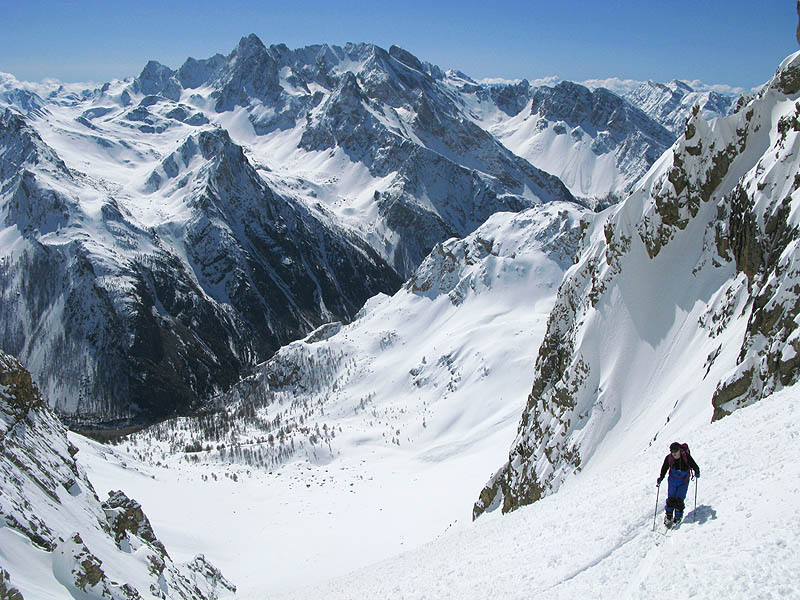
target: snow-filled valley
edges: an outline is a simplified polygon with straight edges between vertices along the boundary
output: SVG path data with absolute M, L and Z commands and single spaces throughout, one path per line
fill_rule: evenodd
M 508 449 L 529 384 L 529 375 L 559 282 L 578 241 L 582 212 L 567 204 L 496 215 L 465 240 L 452 240 L 437 248 L 405 287 L 392 297 L 373 298 L 356 321 L 326 338 L 293 343 L 264 366 L 311 363 L 316 366 L 295 384 L 282 388 L 250 418 L 236 416 L 230 432 L 218 439 L 189 418 L 165 422 L 122 443 L 133 463 L 145 459 L 148 473 L 158 473 L 156 480 L 135 476 L 126 490 L 145 505 L 158 503 L 166 479 L 187 479 L 176 494 L 194 514 L 192 521 L 223 519 L 208 530 L 225 536 L 230 575 L 246 598 L 258 591 L 264 572 L 241 560 L 242 553 L 271 565 L 269 589 L 288 590 L 300 579 L 325 578 L 418 545 L 458 524 L 471 522 L 471 499 Z M 100 490 L 122 473 L 113 461 L 98 468 Z M 202 542 L 202 534 L 188 532 L 181 523 L 176 529 L 187 550 Z M 258 424 L 281 421 L 286 436 Z M 245 396 L 227 408 L 235 416 L 239 404 L 254 402 Z M 191 500 L 195 496 L 214 498 L 211 506 Z M 317 371 L 327 367 L 335 370 L 326 378 Z M 265 519 L 255 529 L 249 517 Z M 185 455 L 182 449 L 193 446 L 199 450 Z
M 584 472 L 554 495 L 506 516 L 494 515 L 471 522 L 467 511 L 454 509 L 453 502 L 468 503 L 475 495 L 454 473 L 467 474 L 480 466 L 474 453 L 462 452 L 425 469 L 416 457 L 397 455 L 370 459 L 364 464 L 336 462 L 326 470 L 295 464 L 271 475 L 240 470 L 236 483 L 218 469 L 219 481 L 204 481 L 209 470 L 188 463 L 164 469 L 143 466 L 129 456 L 113 453 L 76 436 L 95 486 L 124 486 L 149 512 L 157 533 L 179 558 L 190 557 L 196 547 L 210 548 L 205 555 L 239 586 L 238 596 L 251 598 L 479 598 L 489 596 L 559 598 L 791 598 L 800 595 L 795 571 L 800 560 L 800 520 L 796 500 L 800 487 L 800 426 L 797 413 L 800 391 L 790 388 L 713 424 L 703 423 L 681 427 L 682 439 L 689 442 L 702 476 L 690 485 L 685 523 L 668 534 L 662 524 L 665 483 L 662 487 L 654 531 L 655 481 L 670 438 L 629 450 L 628 457 L 608 468 Z

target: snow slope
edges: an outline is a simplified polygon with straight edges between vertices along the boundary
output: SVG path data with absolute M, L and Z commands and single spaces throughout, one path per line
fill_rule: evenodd
M 503 513 L 552 493 L 575 473 L 619 460 L 629 446 L 675 433 L 675 418 L 683 415 L 698 421 L 716 419 L 798 381 L 798 234 L 800 226 L 797 215 L 800 182 L 797 149 L 800 144 L 800 52 L 786 58 L 768 85 L 735 115 L 706 122 L 696 110 L 687 123 L 686 132 L 655 165 L 624 202 L 602 213 L 587 231 L 586 244 L 577 263 L 565 276 L 537 359 L 535 378 L 508 461 L 491 477 L 475 505 L 476 515 L 501 506 Z
M 317 586 L 307 587 L 274 598 L 487 598 L 633 598 L 641 600 L 665 598 L 800 598 L 800 588 L 796 575 L 800 557 L 800 520 L 796 499 L 800 489 L 800 390 L 793 386 L 716 423 L 680 427 L 680 439 L 688 441 L 701 469 L 701 477 L 690 485 L 685 521 L 679 529 L 667 533 L 661 523 L 665 490 L 662 485 L 655 531 L 653 525 L 656 494 L 655 482 L 670 439 L 645 448 L 629 447 L 627 457 L 605 468 L 580 475 L 561 488 L 558 493 L 503 517 L 495 516 L 467 524 L 422 547 Z
M 187 556 L 208 539 L 206 554 L 237 585 L 243 597 L 253 597 L 260 590 L 289 590 L 300 580 L 321 580 L 431 540 L 456 522 L 469 522 L 471 499 L 510 443 L 530 380 L 529 375 L 559 281 L 570 264 L 586 213 L 572 205 L 555 203 L 514 214 L 498 213 L 467 239 L 452 239 L 438 246 L 404 288 L 391 297 L 375 297 L 352 324 L 326 327 L 283 349 L 251 377 L 220 398 L 225 410 L 202 417 L 173 419 L 136 434 L 114 449 L 124 458 L 118 458 L 77 437 L 72 440 L 90 457 L 93 482 L 100 489 L 122 486 L 143 503 L 160 537 Z M 145 461 L 144 474 L 121 467 L 122 460 L 132 466 Z
M 791 598 L 800 594 L 795 575 L 800 553 L 800 522 L 795 501 L 800 489 L 799 390 L 793 386 L 714 423 L 677 419 L 676 438 L 688 442 L 701 469 L 701 478 L 690 485 L 685 523 L 677 530 L 666 534 L 662 523 L 665 486 L 660 489 L 655 533 L 653 527 L 656 494 L 655 481 L 671 438 L 629 448 L 621 460 L 573 478 L 554 494 L 505 516 L 495 512 L 472 522 L 457 501 L 453 489 L 487 464 L 472 450 L 449 454 L 436 465 L 421 461 L 379 460 L 365 452 L 366 462 L 335 463 L 322 468 L 291 464 L 271 476 L 241 469 L 234 483 L 231 472 L 188 464 L 167 468 L 143 466 L 127 454 L 119 455 L 78 436 L 71 437 L 85 456 L 96 487 L 123 485 L 141 499 L 159 535 L 179 559 L 202 543 L 213 563 L 221 565 L 244 598 L 487 598 L 668 598 Z

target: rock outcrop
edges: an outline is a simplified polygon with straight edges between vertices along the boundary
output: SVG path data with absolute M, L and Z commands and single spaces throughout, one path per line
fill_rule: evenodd
M 563 281 L 536 364 L 533 386 L 506 464 L 490 479 L 475 505 L 474 516 L 499 507 L 505 513 L 556 491 L 565 480 L 585 468 L 599 448 L 624 448 L 629 429 L 645 427 L 654 441 L 668 429 L 672 411 L 694 411 L 711 421 L 800 380 L 798 316 L 800 312 L 800 221 L 797 216 L 800 199 L 800 96 L 800 53 L 787 57 L 769 84 L 734 115 L 707 123 L 697 109 L 687 122 L 683 135 L 623 204 L 602 213 L 586 234 L 583 253 Z
M 0 351 L 0 515 L 4 526 L 0 530 L 6 563 L 0 569 L 0 597 L 9 599 L 34 598 L 42 590 L 85 598 L 106 598 L 133 600 L 172 598 L 215 600 L 233 595 L 236 588 L 199 554 L 190 564 L 180 565 L 171 560 L 138 503 L 118 491 L 112 493 L 106 502 L 101 502 L 76 457 L 78 450 L 67 438 L 66 430 L 44 401 L 29 373 L 14 358 Z M 45 565 L 51 562 L 43 572 L 32 570 L 30 565 Z

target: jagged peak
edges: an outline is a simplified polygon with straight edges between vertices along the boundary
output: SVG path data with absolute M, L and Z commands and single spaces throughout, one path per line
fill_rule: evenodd
M 230 68 L 234 71 L 238 71 L 275 70 L 276 66 L 275 60 L 261 40 L 254 33 L 248 36 L 243 38 L 227 58 Z
M 220 127 L 214 127 L 214 128 L 201 131 L 193 136 L 196 140 L 198 146 L 202 154 L 203 158 L 209 160 L 220 157 L 234 157 L 244 159 L 244 153 L 242 147 L 234 143 L 227 130 Z
M 418 58 L 408 51 L 396 45 L 392 45 L 389 49 L 389 55 L 397 61 L 422 73 L 426 72 L 424 66 Z
M 140 74 L 134 81 L 130 87 L 131 93 L 140 93 L 146 96 L 151 95 L 159 95 L 172 100 L 176 101 L 180 99 L 182 88 L 180 83 L 176 78 L 177 72 L 166 66 L 154 60 L 150 60 L 145 66 Z
M 241 38 L 237 46 L 233 52 L 237 56 L 247 58 L 245 57 L 259 56 L 268 54 L 266 47 L 257 35 L 252 33 L 247 36 Z
M 140 74 L 138 79 L 168 78 L 171 77 L 175 74 L 175 71 L 155 60 L 149 60 Z
M 160 190 L 168 196 L 176 192 L 182 193 L 188 182 L 192 182 L 193 187 L 204 186 L 208 183 L 222 179 L 227 180 L 250 181 L 262 191 L 267 188 L 247 158 L 242 147 L 236 144 L 225 129 L 215 126 L 190 135 L 152 171 L 142 187 L 146 194 Z M 171 187 L 165 187 L 170 182 Z
M 38 134 L 27 122 L 23 116 L 9 108 L 0 111 L 0 150 L 6 149 L 0 152 L 0 175 L 4 180 L 13 176 L 13 172 L 25 167 L 29 167 L 43 163 L 48 163 L 65 177 L 71 180 L 72 176 L 65 164 L 52 148 L 45 143 Z
M 179 69 L 176 76 L 183 87 L 191 89 L 199 87 L 207 83 L 212 78 L 213 74 L 225 64 L 227 60 L 224 55 L 218 53 L 207 59 L 198 60 L 190 56 Z
M 765 89 L 771 89 L 776 90 L 788 95 L 796 94 L 800 89 L 800 50 L 790 55 L 784 59 L 778 68 L 775 74 Z
M 357 78 L 355 74 L 351 71 L 347 71 L 341 76 L 339 84 L 334 94 L 335 96 L 350 97 L 362 100 L 366 100 Z

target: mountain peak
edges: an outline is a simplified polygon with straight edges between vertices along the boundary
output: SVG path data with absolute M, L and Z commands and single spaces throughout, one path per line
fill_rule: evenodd
M 136 79 L 133 85 L 133 89 L 145 95 L 160 95 L 175 101 L 179 100 L 182 90 L 182 86 L 175 78 L 176 72 L 168 67 L 154 60 L 150 60 Z
M 669 82 L 668 87 L 674 90 L 680 90 L 686 93 L 694 92 L 695 90 L 687 83 L 681 80 L 674 79 Z
M 403 64 L 421 72 L 426 72 L 420 60 L 408 51 L 395 45 L 392 45 L 389 50 L 389 55 Z
M 251 34 L 242 39 L 227 59 L 227 64 L 223 66 L 217 79 L 218 91 L 213 94 L 217 99 L 215 109 L 219 112 L 232 110 L 234 106 L 245 106 L 255 99 L 263 100 L 278 98 L 282 92 L 279 80 L 278 65 L 260 39 L 255 34 Z
M 800 91 L 800 50 L 789 56 L 782 62 L 773 78 L 768 85 L 768 89 L 776 89 L 788 95 L 792 95 Z
M 267 52 L 267 48 L 256 34 L 252 33 L 245 37 L 242 37 L 234 52 L 241 56 L 245 57 L 265 53 Z

